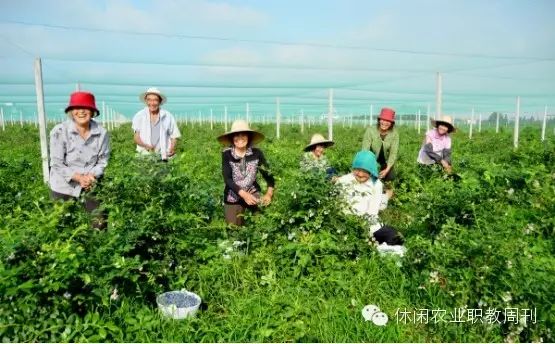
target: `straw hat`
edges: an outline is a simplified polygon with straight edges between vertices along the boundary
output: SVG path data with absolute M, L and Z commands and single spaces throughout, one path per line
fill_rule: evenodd
M 432 126 L 436 127 L 441 124 L 447 126 L 448 128 L 448 133 L 454 132 L 456 129 L 453 125 L 453 121 L 451 116 L 445 115 L 444 115 L 438 120 L 431 120 Z
M 317 145 L 321 145 L 325 147 L 326 148 L 334 145 L 334 141 L 326 140 L 322 135 L 317 133 L 313 135 L 311 139 L 310 144 L 305 147 L 303 151 L 310 151 Z
M 96 106 L 95 99 L 94 95 L 89 92 L 80 91 L 71 93 L 69 103 L 65 110 L 66 113 L 71 110 L 75 108 L 84 108 L 89 109 L 93 111 L 93 117 L 99 116 L 99 111 Z
M 241 119 L 237 119 L 232 123 L 231 130 L 217 137 L 217 139 L 220 143 L 225 144 L 232 144 L 232 138 L 234 134 L 239 133 L 248 133 L 250 137 L 249 144 L 256 144 L 264 139 L 264 135 L 261 133 L 251 129 L 246 121 Z
M 154 87 L 150 87 L 152 88 L 148 88 L 147 91 L 144 92 L 139 95 L 139 98 L 141 101 L 146 103 L 146 96 L 152 94 L 154 94 L 160 97 L 161 101 L 160 100 L 160 105 L 164 104 L 165 103 L 167 99 L 165 95 L 161 93 L 161 91 Z

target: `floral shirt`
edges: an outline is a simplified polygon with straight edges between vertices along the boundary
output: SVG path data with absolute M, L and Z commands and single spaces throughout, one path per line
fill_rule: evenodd
M 300 167 L 303 172 L 313 171 L 324 172 L 330 167 L 327 158 L 323 154 L 319 159 L 311 152 L 305 152 L 302 156 L 300 163 Z
M 256 179 L 259 169 L 269 188 L 274 186 L 275 180 L 269 171 L 269 167 L 261 150 L 254 148 L 248 148 L 243 158 L 236 155 L 233 148 L 227 148 L 222 153 L 222 172 L 225 184 L 224 195 L 224 202 L 228 204 L 243 204 L 244 202 L 239 195 L 239 190 L 244 190 L 255 194 L 260 193 L 260 187 Z

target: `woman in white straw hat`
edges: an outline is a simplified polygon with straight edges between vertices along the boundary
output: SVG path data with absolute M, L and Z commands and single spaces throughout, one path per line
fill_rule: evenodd
M 152 153 L 160 155 L 162 160 L 166 160 L 175 154 L 177 140 L 181 135 L 174 117 L 170 112 L 159 107 L 166 102 L 167 98 L 161 91 L 156 88 L 150 88 L 139 95 L 139 99 L 147 106 L 135 114 L 132 123 L 132 127 L 134 131 L 134 141 L 137 146 L 137 152 L 144 154 L 148 154 Z
M 426 134 L 417 159 L 418 163 L 425 165 L 429 165 L 440 164 L 447 173 L 451 173 L 452 169 L 451 154 L 451 140 L 450 133 L 454 132 L 456 129 L 453 125 L 452 117 L 444 115 L 438 120 L 432 120 L 433 129 L 429 130 Z
M 300 165 L 301 171 L 306 172 L 311 171 L 322 172 L 326 172 L 330 178 L 336 171 L 331 167 L 325 155 L 325 149 L 334 145 L 333 141 L 325 139 L 323 135 L 316 133 L 311 138 L 310 142 L 304 149 L 304 153 L 301 158 Z
M 257 210 L 257 204 L 268 205 L 272 199 L 275 182 L 265 158 L 261 150 L 252 146 L 264 139 L 264 135 L 250 128 L 247 122 L 243 120 L 237 120 L 232 123 L 231 130 L 219 136 L 216 140 L 227 146 L 222 153 L 222 172 L 225 184 L 224 193 L 224 213 L 226 223 L 240 226 L 244 225 L 243 214 L 246 209 Z M 268 188 L 265 194 L 260 196 L 261 189 L 256 180 L 258 170 L 260 171 L 267 184 Z

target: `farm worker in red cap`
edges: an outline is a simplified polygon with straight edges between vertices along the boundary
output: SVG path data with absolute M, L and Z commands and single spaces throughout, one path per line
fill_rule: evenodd
M 232 123 L 231 130 L 221 135 L 217 139 L 220 143 L 226 146 L 222 153 L 222 172 L 225 184 L 224 193 L 224 213 L 226 223 L 240 226 L 244 225 L 243 214 L 246 209 L 256 212 L 258 204 L 269 205 L 272 199 L 275 182 L 263 153 L 260 149 L 252 146 L 265 138 L 263 134 L 250 128 L 247 122 L 239 119 Z M 259 170 L 267 185 L 267 192 L 261 197 L 261 189 L 256 179 Z
M 385 181 L 390 181 L 394 179 L 394 172 L 393 168 L 398 158 L 399 140 L 399 136 L 397 131 L 395 128 L 395 110 L 388 108 L 382 108 L 379 115 L 376 126 L 370 126 L 365 132 L 363 140 L 362 149 L 373 151 L 377 158 L 377 161 L 380 165 L 379 178 Z
M 450 133 L 454 132 L 456 129 L 450 116 L 443 116 L 438 120 L 432 120 L 432 125 L 434 128 L 426 132 L 424 140 L 417 159 L 418 163 L 425 165 L 429 165 L 440 164 L 447 173 L 452 173 L 451 152 L 451 140 Z
M 100 204 L 91 191 L 93 187 L 103 175 L 110 156 L 110 146 L 109 137 L 106 130 L 92 118 L 100 115 L 95 103 L 95 98 L 92 93 L 79 91 L 71 94 L 69 104 L 65 110 L 68 120 L 55 126 L 50 133 L 50 185 L 52 198 L 67 200 L 78 197 L 84 192 L 84 201 L 85 209 L 89 212 L 94 212 Z M 96 228 L 103 228 L 105 224 L 104 215 L 98 215 L 93 223 Z
M 139 99 L 146 104 L 146 107 L 136 113 L 132 121 L 132 127 L 134 131 L 134 141 L 137 146 L 137 152 L 144 154 L 159 154 L 162 160 L 166 160 L 175 155 L 177 139 L 181 137 L 181 135 L 174 116 L 168 111 L 161 108 L 168 98 L 156 88 L 150 88 L 139 95 Z
M 398 159 L 399 143 L 399 135 L 395 127 L 395 111 L 390 108 L 382 108 L 379 115 L 376 126 L 370 126 L 365 132 L 363 140 L 362 149 L 372 151 L 375 155 L 380 166 L 379 178 L 388 183 L 386 193 L 387 197 L 391 198 L 393 194 L 391 183 L 395 179 L 394 166 Z

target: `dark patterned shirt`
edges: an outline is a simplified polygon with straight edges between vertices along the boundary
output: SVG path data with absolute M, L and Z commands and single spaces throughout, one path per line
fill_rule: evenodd
M 224 202 L 228 204 L 245 204 L 243 199 L 239 195 L 239 190 L 244 190 L 248 192 L 252 192 L 259 197 L 260 187 L 256 180 L 257 172 L 260 171 L 269 188 L 274 186 L 275 180 L 269 170 L 269 167 L 261 150 L 254 148 L 248 148 L 244 157 L 237 156 L 232 148 L 226 148 L 222 153 L 222 172 L 225 184 L 224 195 Z

